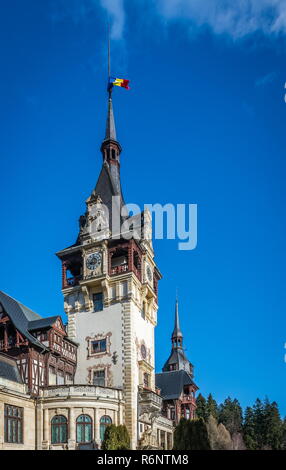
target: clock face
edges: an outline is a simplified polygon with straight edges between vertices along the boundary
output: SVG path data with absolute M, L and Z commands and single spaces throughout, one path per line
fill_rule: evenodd
M 86 260 L 86 267 L 90 270 L 94 270 L 100 265 L 101 261 L 101 254 L 100 252 L 96 252 L 89 255 Z
M 146 348 L 144 344 L 142 344 L 141 347 L 141 355 L 143 359 L 146 359 L 147 353 Z
M 147 265 L 146 271 L 147 277 L 150 283 L 152 280 L 152 273 L 151 269 L 149 265 Z

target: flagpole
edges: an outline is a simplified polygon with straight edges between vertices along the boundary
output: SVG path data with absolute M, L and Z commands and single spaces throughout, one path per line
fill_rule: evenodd
M 111 99 L 112 93 L 112 88 L 113 88 L 110 83 L 111 71 L 111 59 L 110 42 L 110 26 L 109 17 L 108 20 L 108 87 L 109 99 Z

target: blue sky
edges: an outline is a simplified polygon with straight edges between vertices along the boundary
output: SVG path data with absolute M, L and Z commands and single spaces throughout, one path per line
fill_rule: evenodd
M 158 372 L 169 355 L 176 287 L 179 291 L 181 324 L 185 337 L 186 353 L 195 366 L 196 380 L 203 394 L 212 393 L 219 402 L 229 395 L 238 398 L 243 406 L 253 403 L 257 396 L 276 400 L 285 416 L 286 365 L 284 359 L 286 336 L 285 307 L 285 172 L 285 119 L 286 105 L 284 101 L 286 23 L 282 1 L 272 0 L 241 2 L 200 2 L 189 0 L 154 1 L 62 0 L 44 2 L 12 0 L 3 4 L 0 22 L 1 58 L 0 115 L 1 119 L 0 160 L 1 181 L 0 288 L 44 316 L 63 313 L 60 262 L 53 253 L 75 242 L 78 217 L 85 211 L 84 202 L 95 185 L 101 166 L 100 144 L 103 139 L 106 113 L 106 19 L 108 10 L 112 21 L 112 74 L 131 80 L 131 91 L 115 89 L 114 102 L 118 137 L 122 145 L 122 177 L 125 200 L 136 203 L 198 203 L 198 247 L 193 251 L 178 251 L 177 240 L 155 241 L 156 259 L 164 277 L 160 284 L 160 305 L 158 326 L 156 332 L 156 363 Z

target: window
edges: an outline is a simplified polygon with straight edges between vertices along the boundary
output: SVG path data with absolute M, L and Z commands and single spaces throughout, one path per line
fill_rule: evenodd
M 57 415 L 52 418 L 51 423 L 51 440 L 52 444 L 56 444 L 67 443 L 67 418 L 61 415 Z
M 66 384 L 72 384 L 73 382 L 73 375 L 69 373 L 66 373 Z
M 57 377 L 55 367 L 51 366 L 49 366 L 49 385 L 56 385 L 57 383 Z
M 146 315 L 145 312 L 145 302 L 143 302 L 141 313 L 141 317 L 145 320 Z
M 106 415 L 104 415 L 100 420 L 100 438 L 102 442 L 104 440 L 104 436 L 106 428 L 111 424 L 112 424 L 112 421 L 110 417 Z
M 86 415 L 81 415 L 77 418 L 76 423 L 76 433 L 77 443 L 90 443 L 92 440 L 92 420 L 90 416 Z
M 101 293 L 95 293 L 97 294 L 93 294 L 93 302 L 94 310 L 95 312 L 102 311 L 103 309 L 103 294 Z
M 64 372 L 62 370 L 58 370 L 57 379 L 57 385 L 64 385 Z
M 23 408 L 7 405 L 5 403 L 4 415 L 5 437 L 5 442 L 10 443 L 23 443 Z
M 106 351 L 106 339 L 101 339 L 103 340 L 99 340 L 93 341 L 91 343 L 91 352 L 94 354 L 104 352 Z
M 102 370 L 98 370 L 94 372 L 93 379 L 93 384 L 99 386 L 105 386 L 105 371 L 104 369 Z
M 144 373 L 143 380 L 144 387 L 149 388 L 149 375 L 148 373 Z

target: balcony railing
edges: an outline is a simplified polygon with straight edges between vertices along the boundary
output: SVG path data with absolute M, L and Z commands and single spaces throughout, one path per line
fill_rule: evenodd
M 120 265 L 112 267 L 111 268 L 111 275 L 119 274 L 130 271 L 129 270 L 129 267 L 127 263 L 125 264 Z
M 80 283 L 78 282 L 82 280 L 82 276 L 80 275 L 76 276 L 75 276 L 71 278 L 66 279 L 65 284 L 66 284 L 65 287 L 73 287 L 79 284 Z
M 141 389 L 139 393 L 139 403 L 142 411 L 142 408 L 147 407 L 148 409 L 152 409 L 157 411 L 162 409 L 162 397 L 153 391 L 148 389 Z
M 128 263 L 127 263 L 120 265 L 111 267 L 110 271 L 110 275 L 114 275 L 130 272 L 131 270 L 129 267 Z M 138 270 L 134 265 L 132 270 L 139 280 L 141 280 L 141 274 L 139 270 Z

